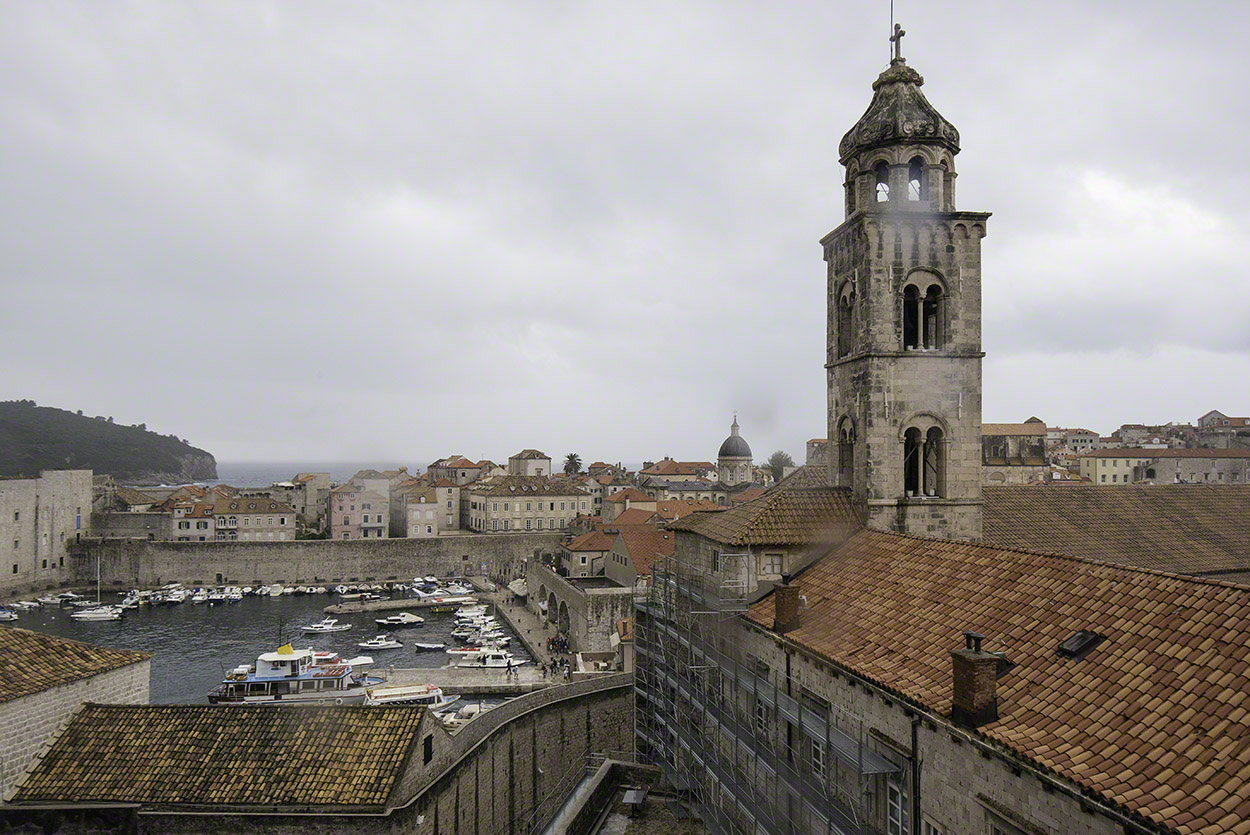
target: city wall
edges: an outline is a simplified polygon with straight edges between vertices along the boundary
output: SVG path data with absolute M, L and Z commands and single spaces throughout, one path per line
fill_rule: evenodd
M 533 561 L 535 557 L 555 552 L 562 537 L 556 532 L 548 534 L 514 534 L 450 536 L 427 539 L 386 539 L 366 541 L 305 540 L 292 542 L 166 542 L 135 539 L 84 539 L 70 547 L 78 584 L 94 585 L 98 558 L 102 585 L 119 588 L 154 587 L 173 582 L 200 585 L 218 584 L 255 585 L 274 583 L 293 584 L 328 584 L 401 580 L 424 575 L 449 576 L 478 575 L 511 577 L 520 574 L 523 560 Z

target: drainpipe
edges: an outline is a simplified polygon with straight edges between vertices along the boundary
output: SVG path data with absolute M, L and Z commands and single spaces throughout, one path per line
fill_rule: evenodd
M 911 719 L 911 746 L 913 762 L 912 766 L 911 817 L 911 830 L 914 835 L 922 835 L 921 806 L 921 759 L 918 744 L 918 729 L 922 719 L 917 715 Z

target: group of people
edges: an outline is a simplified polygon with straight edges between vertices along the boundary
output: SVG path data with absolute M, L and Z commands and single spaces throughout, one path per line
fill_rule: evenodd
M 552 654 L 564 654 L 569 652 L 569 646 L 567 636 L 559 634 L 547 638 L 547 651 Z
M 541 665 L 542 674 L 544 678 L 561 674 L 565 681 L 569 680 L 571 670 L 569 659 L 562 657 L 557 657 L 549 663 L 545 663 Z

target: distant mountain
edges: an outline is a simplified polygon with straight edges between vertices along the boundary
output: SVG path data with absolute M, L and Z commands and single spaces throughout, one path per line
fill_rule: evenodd
M 146 430 L 145 425 L 125 426 L 113 423 L 112 417 L 90 417 L 55 408 L 37 406 L 33 400 L 0 401 L 0 476 L 36 476 L 44 469 L 91 469 L 98 474 L 109 474 L 120 482 L 135 484 L 180 483 L 216 479 L 216 462 L 211 454 L 173 436 L 164 436 Z

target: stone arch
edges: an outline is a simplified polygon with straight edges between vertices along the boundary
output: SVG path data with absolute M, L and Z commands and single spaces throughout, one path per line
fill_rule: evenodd
M 921 267 L 910 270 L 903 280 L 900 290 L 901 299 L 899 308 L 903 350 L 934 350 L 944 348 L 947 342 L 947 323 L 949 294 L 944 280 L 935 270 Z
M 898 440 L 903 442 L 906 430 L 913 427 L 920 430 L 922 434 L 926 434 L 928 429 L 936 427 L 940 429 L 945 437 L 949 439 L 950 435 L 947 423 L 941 416 L 929 411 L 919 411 L 914 413 L 905 420 L 901 422 L 898 434 Z
M 546 620 L 550 622 L 556 622 L 556 614 L 560 604 L 553 591 L 548 595 L 548 605 L 546 615 Z
M 548 591 L 544 582 L 540 587 L 537 598 L 537 600 L 542 601 L 546 601 L 548 597 Z
M 570 636 L 570 620 L 567 602 L 561 601 L 559 605 L 557 625 L 557 631 L 566 636 Z
M 854 444 L 856 436 L 856 427 L 853 419 L 850 415 L 844 414 L 836 421 L 833 441 L 836 445 L 837 456 L 836 460 L 840 486 L 851 486 L 853 471 Z

